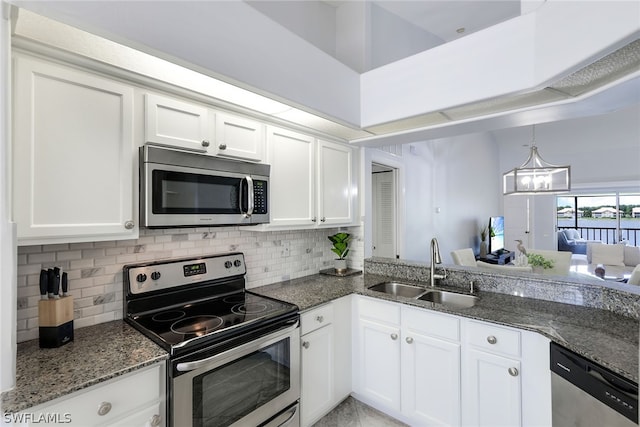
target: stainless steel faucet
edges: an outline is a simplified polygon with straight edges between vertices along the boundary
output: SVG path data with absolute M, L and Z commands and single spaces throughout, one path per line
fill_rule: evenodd
M 435 279 L 445 279 L 447 274 L 435 274 L 435 264 L 441 264 L 442 262 L 441 257 L 439 251 L 439 247 L 438 242 L 436 238 L 432 238 L 430 244 L 431 265 L 430 268 L 430 286 L 433 287 L 435 286 Z

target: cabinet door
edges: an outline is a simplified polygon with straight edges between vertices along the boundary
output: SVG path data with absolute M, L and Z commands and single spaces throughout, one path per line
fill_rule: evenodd
M 263 161 L 264 133 L 264 127 L 261 123 L 243 118 L 221 113 L 216 113 L 216 134 L 214 151 L 216 155 L 258 162 Z
M 270 215 L 270 225 L 279 226 L 300 225 L 309 226 L 316 224 L 317 219 L 315 215 L 314 194 L 314 139 L 309 136 L 273 127 L 269 127 L 267 135 L 269 150 L 268 162 L 271 166 L 269 203 Z
M 461 345 L 418 334 L 410 329 L 404 330 L 402 346 L 402 413 L 420 425 L 460 426 L 460 361 Z
M 96 75 L 26 56 L 15 55 L 13 155 L 13 215 L 18 228 L 18 240 L 20 244 L 30 244 L 136 238 L 139 232 L 134 220 L 134 175 L 137 170 L 132 133 L 133 88 Z
M 367 399 L 382 406 L 387 409 L 395 411 L 400 411 L 400 391 L 401 371 L 400 348 L 400 332 L 399 328 L 363 319 L 359 319 L 358 346 L 358 360 L 353 360 L 354 368 L 358 371 L 354 387 L 355 391 Z
M 353 211 L 352 148 L 343 145 L 324 141 L 318 141 L 318 193 L 319 220 L 321 225 L 349 224 L 353 222 Z
M 334 368 L 333 363 L 334 355 L 333 338 L 333 325 L 327 325 L 301 337 L 302 351 L 301 363 L 302 367 L 301 417 L 303 426 L 310 425 L 322 416 L 332 407 L 334 402 L 333 383 Z
M 160 145 L 207 153 L 211 140 L 209 110 L 205 107 L 153 94 L 146 94 L 145 101 L 145 141 Z
M 521 414 L 521 400 L 520 361 L 476 350 L 470 349 L 466 353 L 466 362 L 465 383 L 463 393 L 463 400 L 465 404 L 464 417 L 463 421 L 465 425 L 494 427 L 501 426 L 513 427 L 522 425 Z

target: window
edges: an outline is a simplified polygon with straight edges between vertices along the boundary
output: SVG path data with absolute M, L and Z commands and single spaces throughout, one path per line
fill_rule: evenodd
M 628 193 L 616 193 L 612 194 L 602 194 L 571 196 L 557 196 L 557 226 L 559 230 L 572 228 L 578 230 L 582 238 L 589 240 L 600 240 L 605 243 L 617 243 L 625 240 L 629 245 L 640 246 L 640 194 Z

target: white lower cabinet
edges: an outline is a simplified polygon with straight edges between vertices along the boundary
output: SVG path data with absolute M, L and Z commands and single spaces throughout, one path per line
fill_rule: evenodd
M 348 374 L 351 360 L 350 343 L 350 297 L 345 297 L 301 314 L 301 425 L 310 426 L 343 400 L 350 393 L 351 387 L 350 380 L 345 381 L 345 377 L 350 378 Z
M 357 398 L 411 425 L 430 426 L 551 426 L 551 392 L 549 368 L 549 340 L 538 334 L 377 299 L 359 296 L 354 303 L 354 311 L 353 390 Z
M 95 426 L 159 427 L 166 425 L 165 418 L 165 385 L 166 371 L 164 362 L 134 372 L 102 384 L 81 390 L 42 406 L 36 407 L 28 412 L 33 415 L 34 422 L 21 425 L 40 425 L 35 420 L 44 419 L 53 420 L 46 426 L 80 426 L 84 427 Z

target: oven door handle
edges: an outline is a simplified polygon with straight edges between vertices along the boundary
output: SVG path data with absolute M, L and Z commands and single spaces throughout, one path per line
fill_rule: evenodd
M 290 408 L 286 411 L 277 416 L 269 422 L 264 425 L 264 427 L 285 427 L 291 424 L 297 414 L 299 405 L 297 404 Z
M 259 350 L 264 343 L 270 341 L 275 338 L 289 334 L 299 326 L 299 322 L 296 321 L 294 325 L 273 333 L 267 337 L 267 341 L 250 342 L 240 346 L 212 356 L 207 358 L 194 361 L 177 363 L 176 370 L 180 372 L 187 372 L 195 370 L 207 365 L 212 362 L 224 358 L 229 354 L 248 349 L 255 348 L 255 350 Z

